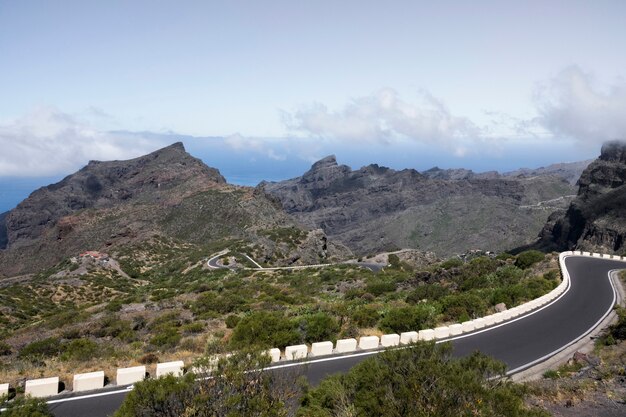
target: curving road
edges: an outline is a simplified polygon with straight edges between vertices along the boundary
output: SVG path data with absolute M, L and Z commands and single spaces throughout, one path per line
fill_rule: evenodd
M 570 256 L 564 260 L 571 279 L 571 286 L 561 297 L 544 307 L 500 325 L 451 339 L 455 355 L 460 356 L 479 350 L 506 363 L 510 374 L 519 372 L 554 355 L 569 345 L 586 336 L 611 310 L 615 302 L 615 291 L 609 279 L 609 273 L 613 270 L 626 268 L 626 263 L 614 260 L 576 256 Z M 108 416 L 119 407 L 127 391 L 117 387 L 108 392 L 99 392 L 90 396 L 70 396 L 49 401 L 50 407 L 56 416 L 71 417 L 86 416 L 103 417 Z M 308 361 L 304 363 L 291 363 L 279 364 L 271 368 L 278 372 L 292 372 L 298 369 L 306 374 L 310 382 L 314 384 L 329 374 L 346 371 L 359 362 L 377 352 L 373 351 L 344 356 L 334 356 Z

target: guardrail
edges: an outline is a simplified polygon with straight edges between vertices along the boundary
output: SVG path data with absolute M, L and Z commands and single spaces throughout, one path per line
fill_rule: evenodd
M 604 258 L 625 261 L 625 257 L 580 251 L 559 253 L 559 263 L 562 279 L 560 284 L 549 293 L 523 304 L 505 311 L 461 323 L 452 324 L 431 329 L 403 332 L 399 334 L 385 334 L 381 336 L 363 336 L 358 339 L 352 338 L 337 340 L 335 344 L 330 341 L 314 342 L 310 347 L 306 344 L 287 346 L 282 353 L 277 347 L 267 351 L 272 363 L 339 354 L 345 354 L 360 351 L 369 351 L 410 344 L 419 341 L 444 340 L 479 331 L 485 331 L 485 329 L 519 317 L 543 307 L 557 299 L 569 289 L 570 277 L 564 263 L 565 258 L 569 256 L 582 256 Z M 35 397 L 47 397 L 59 394 L 60 381 L 58 377 L 27 380 L 25 384 L 25 394 Z M 73 391 L 78 392 L 96 390 L 104 387 L 105 376 L 103 371 L 75 375 L 73 379 Z M 118 369 L 115 383 L 119 386 L 132 384 L 142 380 L 148 376 L 146 366 Z M 184 373 L 184 361 L 157 363 L 154 371 L 157 378 L 169 374 L 179 376 Z M 0 396 L 9 394 L 9 384 L 0 384 Z

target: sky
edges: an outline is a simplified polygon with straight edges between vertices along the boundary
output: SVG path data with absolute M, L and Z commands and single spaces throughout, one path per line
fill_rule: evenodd
M 433 167 L 504 171 L 597 157 L 602 141 L 626 138 L 626 6 L 625 1 L 350 1 L 192 1 L 0 0 L 0 211 L 12 207 L 33 188 L 69 174 L 92 160 L 130 159 L 182 139 L 190 153 L 221 170 L 232 183 L 254 184 L 263 179 L 277 180 L 302 174 L 314 160 L 335 153 L 339 161 L 356 168 L 370 163 L 423 170 Z

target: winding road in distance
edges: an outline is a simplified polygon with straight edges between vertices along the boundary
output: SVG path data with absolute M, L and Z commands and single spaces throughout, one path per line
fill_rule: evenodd
M 570 288 L 561 296 L 548 305 L 504 323 L 464 335 L 448 339 L 452 342 L 454 355 L 461 356 L 478 350 L 506 363 L 510 374 L 517 373 L 551 357 L 568 346 L 584 337 L 600 323 L 611 310 L 616 300 L 616 294 L 609 277 L 611 271 L 626 268 L 626 262 L 602 258 L 575 256 L 566 257 L 565 264 L 571 279 Z M 57 417 L 81 417 L 86 416 L 103 417 L 111 415 L 121 404 L 129 389 L 122 387 L 113 387 L 106 391 L 102 390 L 90 395 L 69 395 L 48 401 L 50 408 Z M 369 351 L 343 356 L 332 356 L 296 363 L 278 363 L 271 367 L 276 372 L 288 372 L 304 365 L 303 372 L 312 384 L 316 384 L 327 375 L 347 370 L 378 351 Z

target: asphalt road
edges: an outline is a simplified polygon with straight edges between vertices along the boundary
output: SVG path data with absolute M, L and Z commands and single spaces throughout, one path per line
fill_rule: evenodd
M 571 287 L 563 296 L 548 306 L 503 324 L 452 339 L 454 354 L 460 356 L 479 350 L 506 363 L 510 373 L 518 372 L 553 355 L 589 332 L 612 308 L 614 301 L 614 293 L 608 277 L 609 271 L 626 268 L 626 263 L 613 260 L 573 256 L 566 258 L 565 262 L 571 278 Z M 118 392 L 113 394 L 100 393 L 92 394 L 97 396 L 74 396 L 50 401 L 50 408 L 57 417 L 83 417 L 87 416 L 102 417 L 109 416 L 119 407 L 127 392 Z M 306 374 L 311 383 L 315 384 L 329 374 L 345 371 L 376 352 L 367 352 L 354 355 L 322 358 L 301 364 L 281 364 L 275 367 L 276 372 L 293 372 Z

